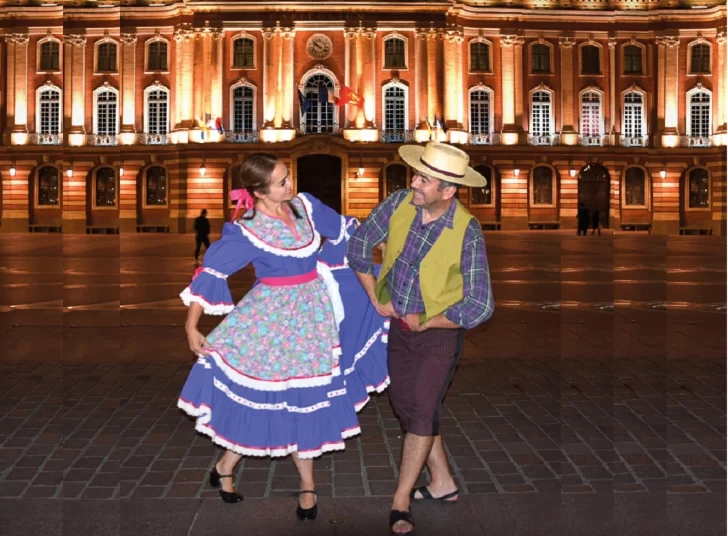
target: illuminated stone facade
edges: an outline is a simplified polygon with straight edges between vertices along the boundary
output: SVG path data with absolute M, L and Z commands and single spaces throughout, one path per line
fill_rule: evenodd
M 578 201 L 600 211 L 603 225 L 619 230 L 651 229 L 652 233 L 707 232 L 726 234 L 726 7 L 715 0 L 529 0 L 504 3 L 490 0 L 302 3 L 282 0 L 274 4 L 239 1 L 43 1 L 0 2 L 2 101 L 0 160 L 0 232 L 60 231 L 67 233 L 168 231 L 187 232 L 203 207 L 217 226 L 232 214 L 227 195 L 233 184 L 235 166 L 256 150 L 277 154 L 288 164 L 297 189 L 310 191 L 341 211 L 363 218 L 391 190 L 408 184 L 408 172 L 396 155 L 399 144 L 438 139 L 461 145 L 490 180 L 487 189 L 461 192 L 461 198 L 487 229 L 575 228 Z M 345 87 L 364 99 L 362 106 L 322 103 L 318 95 L 340 96 Z

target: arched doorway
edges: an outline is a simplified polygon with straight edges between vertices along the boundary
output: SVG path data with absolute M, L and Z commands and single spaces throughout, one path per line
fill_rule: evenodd
M 302 157 L 297 160 L 296 178 L 297 182 L 297 192 L 305 192 L 311 194 L 333 209 L 340 213 L 342 208 L 341 170 L 342 166 L 340 158 L 334 156 L 317 154 Z
M 604 228 L 609 228 L 609 204 L 610 178 L 608 170 L 604 166 L 597 164 L 587 164 L 581 171 L 578 178 L 578 202 L 583 203 L 589 211 L 590 217 L 590 226 L 595 211 L 598 210 L 601 224 Z

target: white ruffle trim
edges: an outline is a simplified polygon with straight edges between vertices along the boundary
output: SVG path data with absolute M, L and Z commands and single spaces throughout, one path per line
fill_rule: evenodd
M 215 270 L 211 268 L 206 267 L 204 268 L 203 268 L 202 272 L 207 273 L 216 277 L 220 279 L 222 279 L 226 280 L 228 277 L 228 275 L 222 273 Z
M 227 364 L 220 354 L 213 348 L 208 348 L 209 356 L 201 355 L 198 356 L 198 363 L 206 368 L 211 368 L 206 359 L 210 358 L 214 360 L 219 369 L 233 382 L 239 385 L 253 389 L 263 391 L 283 391 L 292 388 L 302 388 L 323 386 L 331 383 L 333 377 L 339 376 L 341 372 L 338 361 L 341 351 L 340 347 L 336 347 L 331 350 L 337 364 L 330 373 L 324 374 L 319 376 L 296 378 L 290 378 L 286 380 L 276 381 L 272 380 L 270 381 L 262 380 L 243 374 Z
M 367 393 L 377 392 L 378 393 L 382 393 L 390 384 L 390 378 L 388 375 L 379 385 L 375 386 L 368 385 L 366 388 Z M 371 398 L 368 395 L 364 400 L 360 402 L 355 404 L 354 408 L 357 413 L 359 412 L 367 405 Z
M 263 241 L 246 228 L 238 219 L 234 222 L 240 229 L 243 235 L 256 247 L 262 250 L 280 257 L 308 258 L 318 251 L 320 244 L 320 235 L 315 228 L 312 217 L 312 207 L 310 202 L 302 196 L 298 196 L 301 201 L 306 211 L 306 216 L 313 232 L 313 236 L 311 241 L 308 245 L 298 249 L 289 249 L 279 248 Z
M 193 294 L 189 286 L 180 293 L 180 297 L 185 305 L 189 307 L 192 303 L 199 303 L 203 308 L 204 313 L 210 315 L 223 315 L 227 314 L 233 310 L 235 306 L 234 304 L 211 304 L 200 296 Z
M 284 410 L 293 413 L 308 414 L 331 406 L 330 402 L 325 401 L 306 407 L 291 406 L 284 402 L 277 404 L 263 404 L 254 402 L 240 396 L 231 391 L 228 386 L 216 378 L 214 378 L 213 383 L 215 387 L 226 395 L 229 399 L 238 404 L 255 410 L 272 411 L 279 411 Z M 340 395 L 339 390 L 327 393 L 328 398 L 332 398 Z M 344 394 L 347 392 L 344 388 Z
M 331 302 L 337 327 L 338 330 L 345 317 L 345 311 L 339 288 L 339 284 L 334 277 L 329 266 L 321 262 L 317 262 L 317 271 L 319 275 L 323 280 L 326 285 Z
M 297 444 L 274 448 L 269 447 L 265 448 L 248 447 L 236 444 L 218 435 L 214 429 L 209 426 L 212 410 L 206 406 L 197 407 L 179 398 L 176 406 L 197 419 L 195 427 L 196 431 L 209 437 L 212 442 L 226 449 L 242 455 L 261 457 L 269 456 L 274 457 L 283 457 L 297 451 L 299 459 L 311 459 L 319 456 L 326 452 L 345 450 L 345 444 L 343 440 L 361 434 L 360 426 L 341 432 L 342 441 L 324 444 L 315 450 L 299 451 Z
M 349 236 L 347 232 L 346 233 L 347 224 L 345 216 L 341 216 L 341 224 L 339 236 L 334 240 L 330 241 L 332 245 L 338 245 L 341 241 L 345 239 L 348 241 Z
M 371 347 L 376 341 L 382 332 L 382 328 L 378 328 L 374 333 L 367 341 L 360 351 L 356 353 L 353 361 L 352 366 L 344 370 L 344 374 L 345 376 L 353 373 L 356 367 L 356 363 L 368 352 Z

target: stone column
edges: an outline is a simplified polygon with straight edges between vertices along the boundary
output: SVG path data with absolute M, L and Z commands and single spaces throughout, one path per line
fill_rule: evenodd
M 459 55 L 458 50 L 462 47 L 463 35 L 459 30 L 448 30 L 444 36 L 444 121 L 448 129 L 462 130 L 463 126 L 459 118 L 463 104 L 462 95 L 462 91 L 463 81 L 461 75 L 460 66 L 458 62 Z
M 274 76 L 276 63 L 273 51 L 273 46 L 275 34 L 275 28 L 263 28 L 264 48 L 263 95 L 264 108 L 263 123 L 263 128 L 268 128 L 272 127 L 275 119 L 275 95 L 276 89 Z
M 561 65 L 561 115 L 562 119 L 561 132 L 561 137 L 562 143 L 565 143 L 565 138 L 575 144 L 578 140 L 578 131 L 575 127 L 574 106 L 574 90 L 575 92 L 573 77 L 574 70 L 573 51 L 575 43 L 575 38 L 568 36 L 560 36 L 559 42 Z
M 662 147 L 675 147 L 678 143 L 678 84 L 679 38 L 674 36 L 657 37 L 658 45 L 662 44 L 664 51 L 662 55 L 663 59 L 658 65 L 662 67 L 658 80 L 658 88 L 663 88 L 663 106 L 664 128 L 660 139 Z
M 441 36 L 440 32 L 431 27 L 427 35 L 427 117 L 431 122 L 436 115 L 441 119 L 441 113 L 438 75 L 439 71 L 438 50 L 438 42 Z
M 7 47 L 7 102 L 8 124 L 11 131 L 10 135 L 12 144 L 26 144 L 28 128 L 27 123 L 28 115 L 27 111 L 28 101 L 28 49 L 29 37 L 28 33 L 13 33 L 5 36 Z
M 282 34 L 283 40 L 283 60 L 282 64 L 283 74 L 283 94 L 282 127 L 286 129 L 294 129 L 293 116 L 293 104 L 297 99 L 297 94 L 295 90 L 294 77 L 294 55 L 295 29 L 291 28 L 285 28 Z
M 188 130 L 194 127 L 193 76 L 194 59 L 193 54 L 193 43 L 194 33 L 190 26 L 187 24 L 178 26 L 174 32 L 174 39 L 176 43 L 176 55 L 175 112 L 174 117 L 176 118 L 174 130 Z
M 136 33 L 121 33 L 120 37 L 121 43 L 121 99 L 122 123 L 120 128 L 122 143 L 130 143 L 134 140 L 132 134 L 136 132 L 135 123 L 136 76 L 136 49 L 137 37 Z
M 223 87 L 224 41 L 225 33 L 220 29 L 214 29 L 210 37 L 211 41 L 211 68 L 210 99 L 210 112 L 214 121 L 218 117 L 222 118 L 223 112 Z
M 345 46 L 345 59 L 346 63 L 345 68 L 345 84 L 358 94 L 360 74 L 358 70 L 357 59 L 357 46 L 359 31 L 355 28 L 344 28 Z M 346 105 L 346 128 L 356 128 L 356 122 L 357 108 L 350 105 Z
M 524 105 L 523 98 L 523 52 L 524 38 L 520 36 L 515 36 L 512 41 L 513 45 L 514 71 L 515 108 L 514 112 L 515 120 L 515 124 L 520 134 L 523 130 Z
M 66 51 L 64 75 L 64 92 L 70 95 L 70 117 L 71 117 L 69 142 L 73 145 L 79 145 L 85 142 L 85 103 L 86 99 L 85 76 L 85 57 L 87 40 L 85 35 L 77 34 L 70 34 L 65 36 Z M 83 137 L 73 135 L 84 135 Z
M 199 29 L 193 35 L 192 47 L 193 51 L 192 61 L 193 69 L 192 77 L 193 81 L 193 88 L 192 92 L 193 108 L 192 115 L 195 130 L 200 127 L 199 123 L 204 120 L 204 106 L 206 94 L 206 89 L 207 71 L 209 67 L 205 53 L 205 46 L 206 40 L 204 35 L 200 33 Z
M 427 131 L 427 126 L 426 121 L 428 110 L 427 94 L 428 88 L 427 82 L 428 78 L 427 32 L 424 30 L 416 30 L 415 35 L 415 111 L 417 120 L 416 129 Z
M 719 28 L 716 36 L 718 65 L 718 90 L 717 94 L 714 98 L 717 105 L 717 128 L 714 128 L 715 132 L 722 135 L 719 139 L 717 144 L 722 145 L 728 144 L 726 137 L 728 130 L 728 120 L 725 100 L 728 96 L 726 93 L 726 78 L 728 75 L 726 52 L 726 26 Z
M 281 128 L 282 122 L 283 92 L 282 94 L 283 74 L 283 40 L 280 27 L 277 27 L 274 38 L 273 47 L 273 53 L 275 60 L 275 66 L 272 72 L 272 80 L 274 80 L 275 94 L 274 100 L 275 104 L 274 119 L 274 128 Z
M 616 91 L 616 81 L 618 74 L 616 71 L 616 51 L 617 39 L 613 36 L 608 37 L 609 57 L 609 93 L 610 109 L 608 125 L 609 140 L 609 144 L 613 146 L 617 146 L 619 141 L 616 127 L 617 103 L 618 97 Z
M 373 128 L 376 124 L 376 101 L 375 86 L 376 68 L 375 64 L 376 52 L 375 50 L 377 33 L 375 28 L 365 28 L 361 38 L 362 42 L 362 86 L 363 96 L 365 100 L 363 109 L 365 128 Z

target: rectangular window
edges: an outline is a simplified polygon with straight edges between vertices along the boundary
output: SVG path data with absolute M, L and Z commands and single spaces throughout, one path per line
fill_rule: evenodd
M 149 70 L 156 70 L 167 71 L 167 43 L 160 41 L 150 43 L 148 51 L 149 55 L 148 62 Z
M 234 67 L 243 68 L 250 68 L 254 67 L 254 41 L 251 39 L 245 38 L 241 38 L 234 41 L 234 56 L 233 63 Z
M 113 43 L 104 43 L 98 46 L 97 71 L 100 72 L 116 72 L 117 68 L 117 46 Z

